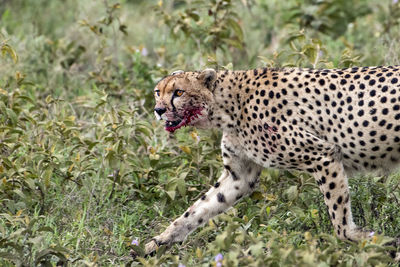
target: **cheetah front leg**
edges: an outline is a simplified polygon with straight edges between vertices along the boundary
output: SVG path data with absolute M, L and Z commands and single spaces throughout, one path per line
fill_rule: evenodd
M 244 196 L 252 192 L 256 185 L 261 171 L 261 167 L 250 161 L 237 156 L 223 143 L 222 148 L 224 165 L 225 169 L 215 185 L 189 208 L 177 219 L 171 224 L 167 228 L 163 233 L 153 238 L 145 247 L 145 251 L 146 255 L 150 254 L 156 250 L 161 245 L 170 245 L 174 243 L 183 241 L 186 237 L 189 234 L 202 224 L 206 222 L 211 218 L 223 212 Z

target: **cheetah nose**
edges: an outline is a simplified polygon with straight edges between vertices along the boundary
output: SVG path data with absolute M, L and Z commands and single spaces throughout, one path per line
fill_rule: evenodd
M 166 112 L 166 108 L 155 108 L 154 111 L 160 116 Z

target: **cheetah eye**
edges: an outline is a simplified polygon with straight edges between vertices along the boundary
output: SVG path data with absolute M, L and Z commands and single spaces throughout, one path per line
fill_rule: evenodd
M 182 96 L 184 92 L 183 90 L 177 89 L 176 91 L 175 89 L 174 95 L 178 97 Z
M 154 91 L 155 96 L 159 97 L 160 95 L 160 89 L 159 91 L 158 89 Z

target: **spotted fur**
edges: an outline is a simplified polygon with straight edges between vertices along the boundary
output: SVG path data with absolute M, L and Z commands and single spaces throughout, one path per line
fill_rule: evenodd
M 202 72 L 179 72 L 160 81 L 156 88 L 156 112 L 158 117 L 167 121 L 166 128 L 173 124 L 191 125 L 206 128 L 219 128 L 223 133 L 221 148 L 224 166 L 224 171 L 216 184 L 163 232 L 146 245 L 146 253 L 154 251 L 158 245 L 183 241 L 187 235 L 209 219 L 230 207 L 238 200 L 252 192 L 256 186 L 261 170 L 268 167 L 303 171 L 313 175 L 324 197 L 335 232 L 340 239 L 355 241 L 373 236 L 374 232 L 362 230 L 355 225 L 352 217 L 347 174 L 363 171 L 379 171 L 387 173 L 394 169 L 400 161 L 400 71 L 398 66 L 393 67 L 371 67 L 339 69 L 259 69 L 244 71 L 216 71 L 208 69 Z M 185 117 L 192 112 L 187 110 L 198 110 L 196 118 L 185 123 Z M 176 90 L 184 90 L 183 94 L 176 98 Z

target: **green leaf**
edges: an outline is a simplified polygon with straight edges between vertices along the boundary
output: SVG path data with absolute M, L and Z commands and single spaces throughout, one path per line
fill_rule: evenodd
M 36 246 L 39 246 L 42 242 L 44 238 L 44 236 L 36 236 L 31 238 L 30 239 L 29 237 L 28 242 Z
M 179 178 L 177 181 L 177 187 L 179 194 L 183 197 L 187 196 L 186 195 L 186 184 L 184 178 Z
M 26 231 L 26 229 L 25 228 L 21 228 L 15 231 L 11 234 L 10 233 L 9 239 L 18 238 L 22 237 L 22 236 Z
M 122 23 L 119 27 L 119 29 L 124 35 L 128 35 L 127 28 L 127 26 L 123 24 Z
M 54 233 L 53 227 L 52 229 L 50 226 L 44 226 L 37 229 L 38 232 L 49 232 Z
M 69 251 L 64 248 L 57 246 L 53 248 L 47 248 L 43 250 L 36 254 L 35 263 L 35 265 L 39 265 L 39 263 L 41 263 L 43 259 L 50 255 L 52 255 L 57 256 L 60 260 L 65 261 L 67 260 L 66 255 L 63 254 L 69 253 L 67 252 Z M 50 262 L 50 259 L 49 260 Z
M 243 40 L 243 31 L 241 27 L 238 22 L 233 19 L 234 18 L 229 18 L 227 21 L 227 22 L 229 26 L 235 33 L 236 37 L 237 37 L 239 42 L 242 42 Z
M 16 114 L 12 109 L 6 108 L 6 110 L 8 117 L 11 121 L 13 125 L 16 125 L 18 120 L 18 118 Z
M 16 63 L 18 62 L 18 58 L 17 54 L 13 48 L 9 45 L 4 43 L 1 43 L 0 46 L 0 50 L 3 56 L 5 56 L 7 54 L 11 57 L 15 64 Z
M 197 22 L 198 20 L 199 22 L 200 17 L 198 13 L 196 12 L 198 11 L 191 11 L 189 12 L 188 13 L 188 14 L 193 20 Z
M 174 200 L 176 195 L 176 191 L 175 190 L 173 191 L 166 191 L 166 192 L 171 199 L 172 200 Z
M 13 253 L 4 252 L 0 252 L 0 258 L 3 258 L 11 261 L 17 266 L 22 266 L 22 264 L 21 257 L 19 255 L 11 254 Z
M 298 190 L 296 185 L 292 185 L 294 186 L 290 186 L 286 191 L 285 189 L 285 195 L 289 201 L 292 201 L 298 197 Z
M 239 40 L 233 39 L 223 39 L 224 42 L 230 45 L 239 49 L 243 49 L 242 41 L 241 43 Z
M 257 257 L 257 256 L 261 255 L 264 251 L 264 244 L 263 242 L 259 242 L 249 247 L 250 251 L 251 251 L 251 255 L 253 255 Z
M 168 247 L 166 245 L 162 245 L 157 249 L 156 254 L 157 258 L 159 258 L 163 255 L 164 255 Z
M 43 172 L 42 177 L 44 181 L 44 185 L 48 188 L 50 185 L 51 178 L 53 173 L 53 168 L 49 167 Z
M 131 248 L 136 254 L 137 255 L 140 257 L 144 257 L 145 256 L 145 252 L 144 248 L 140 245 L 141 246 L 131 246 Z

